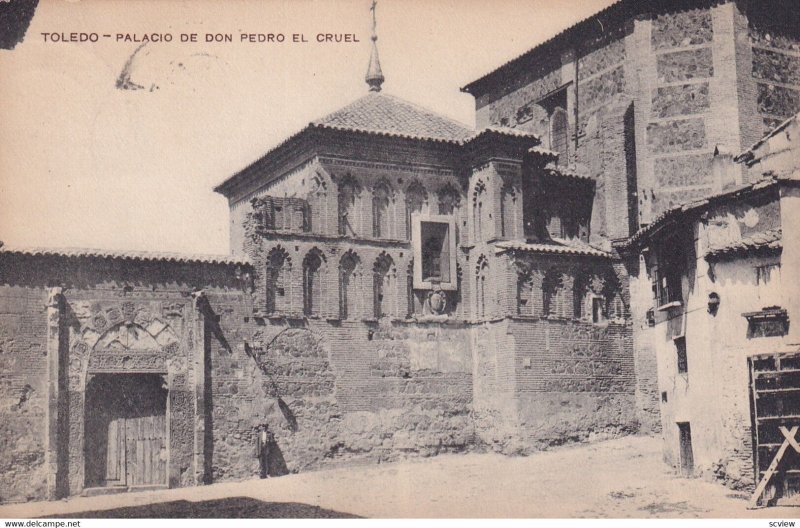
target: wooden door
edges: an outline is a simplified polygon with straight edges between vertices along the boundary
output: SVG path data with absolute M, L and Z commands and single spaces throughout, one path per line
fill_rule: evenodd
M 166 485 L 166 431 L 164 415 L 152 415 L 126 419 L 125 438 L 126 481 L 128 486 Z
M 680 472 L 682 476 L 692 476 L 694 468 L 693 457 L 693 453 L 690 424 L 687 422 L 677 423 L 679 430 L 680 462 Z
M 120 487 L 141 486 L 159 486 L 167 484 L 167 457 L 166 410 L 167 392 L 159 375 L 147 374 L 97 374 L 87 387 L 86 411 L 85 466 L 87 487 L 104 486 Z
M 107 432 L 106 468 L 105 485 L 114 486 L 126 486 L 126 421 L 123 417 L 109 421 Z

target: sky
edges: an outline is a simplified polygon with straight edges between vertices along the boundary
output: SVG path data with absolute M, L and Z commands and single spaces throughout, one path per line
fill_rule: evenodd
M 0 241 L 15 247 L 72 247 L 229 254 L 227 201 L 212 188 L 309 123 L 368 93 L 364 78 L 369 58 L 371 25 L 370 0 L 41 0 L 25 37 L 13 50 L 0 50 Z M 383 90 L 474 127 L 474 98 L 458 89 L 609 4 L 612 0 L 548 1 L 536 0 L 378 0 L 378 44 L 385 81 Z M 55 42 L 51 34 L 96 33 L 98 42 Z M 283 43 L 242 41 L 241 34 L 284 34 Z M 359 42 L 317 43 L 318 33 L 347 34 Z M 172 35 L 172 42 L 137 42 L 154 33 Z M 207 34 L 229 34 L 233 42 L 205 42 Z M 197 42 L 181 42 L 181 34 L 196 34 Z M 292 42 L 292 34 L 302 34 L 307 42 Z

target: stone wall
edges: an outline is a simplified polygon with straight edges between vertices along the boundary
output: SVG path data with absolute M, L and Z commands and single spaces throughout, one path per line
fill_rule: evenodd
M 650 23 L 650 49 L 656 70 L 648 69 L 653 76 L 648 84 L 648 123 L 646 127 L 647 149 L 646 154 L 652 164 L 647 168 L 654 174 L 652 202 L 649 211 L 650 219 L 684 200 L 707 193 L 711 189 L 703 185 L 702 179 L 707 175 L 714 139 L 709 136 L 709 122 L 704 115 L 712 110 L 712 79 L 721 72 L 715 66 L 715 40 L 721 40 L 714 22 L 717 17 L 712 9 L 697 9 L 674 13 L 665 13 L 654 17 Z M 669 179 L 663 175 L 668 169 L 670 173 Z
M 253 430 L 260 423 L 268 423 L 276 438 L 272 470 L 277 475 L 344 463 L 388 461 L 411 455 L 425 456 L 465 450 L 474 445 L 472 424 L 469 415 L 472 399 L 472 361 L 463 330 L 433 323 L 425 328 L 389 323 L 380 325 L 351 321 L 335 324 L 319 321 L 281 321 L 277 320 L 257 321 L 244 353 L 214 356 L 214 481 L 256 475 L 258 466 L 253 456 Z
M 742 31 L 748 38 L 740 45 L 742 82 L 749 81 L 747 86 L 743 87 L 741 96 L 743 103 L 742 132 L 746 140 L 744 147 L 749 146 L 787 118 L 800 111 L 800 34 L 797 30 L 797 11 L 787 4 L 783 5 L 778 2 L 767 2 L 762 10 L 750 6 L 747 13 L 749 19 L 742 23 Z
M 784 119 L 800 110 L 800 39 L 796 12 L 785 2 L 769 1 L 754 3 L 720 2 L 698 8 L 659 8 L 649 14 L 608 24 L 604 18 L 601 36 L 586 34 L 559 48 L 553 41 L 543 46 L 549 53 L 537 68 L 511 72 L 480 85 L 484 93 L 476 93 L 477 123 L 523 128 L 548 136 L 546 112 L 537 106 L 556 90 L 566 90 L 571 134 L 569 161 L 598 181 L 592 227 L 596 242 L 604 237 L 621 238 L 673 206 L 711 193 L 710 162 L 716 146 L 733 153 L 746 149 Z M 625 126 L 620 125 L 628 108 L 633 115 Z M 608 200 L 623 195 L 627 200 Z M 760 177 L 754 173 L 746 176 L 752 179 Z
M 206 451 L 202 434 L 205 417 L 202 384 L 194 374 L 202 370 L 206 339 L 200 322 L 205 317 L 215 317 L 213 304 L 199 307 L 192 293 L 204 288 L 232 306 L 247 307 L 234 266 L 196 262 L 142 261 L 86 256 L 77 257 L 6 254 L 0 256 L 0 301 L 4 308 L 1 323 L 3 369 L 8 375 L 3 385 L 5 437 L 10 445 L 2 454 L 4 501 L 55 498 L 78 493 L 91 484 L 87 478 L 87 411 L 84 407 L 90 382 L 97 376 L 143 374 L 160 376 L 169 396 L 165 416 L 169 444 L 163 447 L 164 485 L 181 486 L 202 483 Z M 212 344 L 221 334 L 215 332 L 208 340 Z
M 48 468 L 46 462 L 47 429 L 46 420 L 48 411 L 47 352 L 46 336 L 48 331 L 46 315 L 47 294 L 43 288 L 10 284 L 8 280 L 3 280 L 0 289 L 0 371 L 4 372 L 0 385 L 0 436 L 1 440 L 0 457 L 0 502 L 32 500 L 45 497 L 47 493 Z

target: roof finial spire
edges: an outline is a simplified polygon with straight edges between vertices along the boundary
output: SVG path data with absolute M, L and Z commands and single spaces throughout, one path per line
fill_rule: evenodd
M 377 0 L 373 0 L 370 9 L 372 13 L 372 47 L 368 69 L 365 79 L 371 91 L 380 92 L 381 86 L 385 79 L 382 73 L 378 53 L 376 42 L 378 37 L 376 31 L 376 12 Z

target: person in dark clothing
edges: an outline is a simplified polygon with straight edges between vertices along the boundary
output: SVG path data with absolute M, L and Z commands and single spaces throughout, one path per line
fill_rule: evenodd
M 267 424 L 262 424 L 257 427 L 256 432 L 256 456 L 259 460 L 260 466 L 260 478 L 270 478 L 270 473 L 269 461 L 270 455 L 270 449 L 274 441 L 274 436 L 269 429 Z

